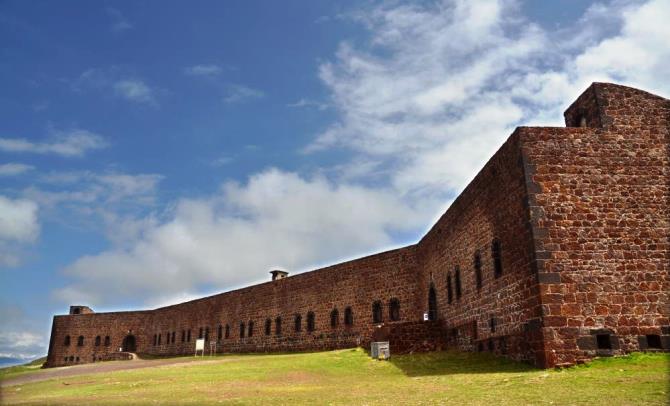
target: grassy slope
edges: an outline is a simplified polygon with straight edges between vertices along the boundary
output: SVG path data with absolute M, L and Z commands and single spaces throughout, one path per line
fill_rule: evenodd
M 84 375 L 1 389 L 2 403 L 63 404 L 97 403 L 102 404 L 180 403 L 201 404 L 226 402 L 232 404 L 436 404 L 454 403 L 473 404 L 597 404 L 618 405 L 641 404 L 667 404 L 670 354 L 636 354 L 627 357 L 597 360 L 588 365 L 564 370 L 537 370 L 527 366 L 495 358 L 486 354 L 436 353 L 394 357 L 391 362 L 373 361 L 361 349 L 305 354 L 265 355 L 234 355 L 215 357 L 213 362 L 199 362 L 93 375 Z
M 20 375 L 31 372 L 39 371 L 46 360 L 46 357 L 42 357 L 31 362 L 24 364 L 10 367 L 0 368 L 0 380 Z

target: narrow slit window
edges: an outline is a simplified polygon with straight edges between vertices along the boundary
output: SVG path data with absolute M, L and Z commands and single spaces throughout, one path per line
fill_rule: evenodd
M 502 275 L 503 271 L 502 264 L 501 245 L 500 240 L 494 239 L 492 242 L 492 256 L 494 268 L 494 278 L 498 278 Z
M 396 298 L 394 298 L 390 300 L 389 305 L 389 319 L 392 321 L 396 321 L 400 320 L 400 301 Z
M 353 311 L 351 307 L 346 307 L 345 310 L 344 318 L 344 322 L 346 326 L 351 326 L 354 324 L 354 320 Z
M 478 290 L 481 289 L 482 285 L 482 266 L 481 255 L 479 251 L 480 250 L 477 250 L 474 255 L 474 261 L 473 259 L 474 264 L 475 276 L 476 286 Z
M 252 337 L 254 333 L 254 323 L 253 321 L 249 321 L 248 324 L 248 330 L 247 335 L 248 337 Z
M 241 322 L 239 326 L 239 334 L 240 338 L 244 338 L 245 336 L 245 323 Z
M 294 318 L 294 322 L 295 326 L 294 328 L 295 332 L 300 332 L 302 329 L 302 318 L 300 314 L 296 314 Z
M 330 314 L 330 322 L 331 328 L 337 328 L 339 323 L 339 312 L 337 309 L 333 309 Z
M 282 321 L 281 317 L 277 317 L 275 320 L 275 334 L 277 335 L 281 335 L 282 329 Z
M 381 323 L 383 319 L 382 312 L 382 305 L 380 301 L 375 301 L 372 305 L 372 322 L 375 323 Z
M 447 300 L 448 304 L 451 304 L 453 300 L 453 294 L 452 277 L 450 273 L 447 276 Z
M 460 269 L 457 265 L 455 268 L 455 287 L 456 299 L 460 299 L 462 294 L 462 289 L 460 271 Z
M 307 315 L 307 331 L 309 332 L 313 332 L 315 329 L 315 313 L 310 311 Z
M 272 322 L 268 317 L 265 322 L 265 335 L 267 336 L 271 335 Z

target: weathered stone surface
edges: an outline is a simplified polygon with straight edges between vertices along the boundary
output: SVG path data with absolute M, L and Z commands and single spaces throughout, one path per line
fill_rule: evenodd
M 330 349 L 367 345 L 379 323 L 373 322 L 373 302 L 382 303 L 382 322 L 393 352 L 431 351 L 449 346 L 470 351 L 489 351 L 544 367 L 580 363 L 594 356 L 616 354 L 648 348 L 646 335 L 661 335 L 662 348 L 669 349 L 670 319 L 670 101 L 633 88 L 595 82 L 565 111 L 566 128 L 518 127 L 421 241 L 414 245 L 305 273 L 172 306 L 147 311 L 96 313 L 84 306 L 72 306 L 70 315 L 54 316 L 47 366 L 111 359 L 134 336 L 135 352 L 160 355 L 192 354 L 195 340 L 201 334 L 216 345 L 217 352 L 256 352 Z M 401 302 L 397 320 L 391 320 L 390 305 L 392 298 Z M 353 323 L 345 323 L 346 308 L 352 310 Z M 295 314 L 302 317 L 300 332 L 295 330 Z M 431 286 L 435 293 L 434 310 L 429 306 Z M 336 324 L 331 324 L 331 313 L 337 308 Z M 452 283 L 452 301 L 448 300 L 449 279 Z M 424 312 L 437 320 L 423 322 Z M 313 330 L 306 327 L 313 312 Z M 494 252 L 494 240 L 499 243 L 499 255 Z M 281 318 L 281 332 L 277 331 L 277 318 Z

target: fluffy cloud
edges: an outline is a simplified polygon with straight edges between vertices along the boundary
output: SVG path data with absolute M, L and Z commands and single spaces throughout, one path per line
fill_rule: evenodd
M 133 26 L 121 12 L 120 10 L 108 6 L 105 10 L 109 17 L 111 22 L 110 30 L 115 33 L 120 33 L 129 30 L 133 28 Z
M 393 192 L 383 189 L 371 189 L 349 184 L 336 185 L 321 177 L 305 179 L 295 174 L 274 170 L 269 170 L 252 177 L 246 184 L 226 183 L 219 194 L 203 199 L 182 199 L 164 221 L 144 223 L 128 237 L 132 242 L 124 247 L 81 258 L 66 269 L 65 273 L 75 281 L 57 293 L 58 297 L 68 302 L 81 301 L 88 303 L 118 303 L 129 298 L 145 297 L 153 303 L 157 298 L 196 291 L 203 286 L 221 289 L 266 279 L 268 270 L 279 265 L 296 272 L 324 261 L 331 261 L 391 245 L 397 232 L 414 231 L 416 223 L 425 226 L 429 219 L 422 213 L 431 213 L 435 208 L 420 210 L 403 202 Z
M 35 241 L 39 235 L 40 229 L 38 218 L 38 206 L 35 202 L 25 199 L 12 199 L 0 195 L 0 266 L 16 266 L 20 261 L 20 255 L 19 251 L 22 244 L 31 243 Z
M 119 81 L 114 84 L 114 90 L 116 94 L 130 101 L 141 103 L 146 103 L 152 105 L 156 105 L 156 101 L 152 89 L 143 82 L 143 81 L 135 79 L 125 79 Z
M 152 87 L 143 80 L 137 77 L 131 72 L 114 66 L 106 69 L 95 68 L 89 69 L 81 73 L 78 78 L 72 80 L 70 84 L 72 89 L 76 92 L 95 90 L 135 103 L 149 105 L 154 107 L 158 106 L 158 96 L 163 90 Z
M 574 26 L 554 31 L 548 31 L 526 20 L 515 2 L 454 0 L 417 5 L 384 5 L 365 10 L 354 17 L 368 28 L 371 40 L 365 45 L 341 44 L 335 59 L 320 66 L 319 75 L 331 92 L 333 104 L 341 117 L 316 138 L 304 151 L 314 152 L 335 147 L 349 149 L 358 154 L 353 160 L 379 162 L 392 168 L 390 175 L 393 186 L 402 194 L 457 194 L 518 124 L 561 125 L 562 110 L 592 81 L 618 81 L 666 94 L 670 91 L 670 49 L 664 41 L 670 34 L 670 26 L 664 23 L 670 18 L 668 2 L 594 4 Z M 602 27 L 620 27 L 615 33 Z
M 69 131 L 63 131 L 57 132 L 49 139 L 42 142 L 37 142 L 22 138 L 0 138 L 0 151 L 23 153 L 52 154 L 59 155 L 66 157 L 76 157 L 83 156 L 86 152 L 107 147 L 108 143 L 102 136 L 86 130 L 77 129 Z
M 16 176 L 32 170 L 35 168 L 33 166 L 19 163 L 8 163 L 6 164 L 0 164 L 0 177 L 5 176 Z
M 31 360 L 45 355 L 47 351 L 47 347 L 48 341 L 43 326 L 36 326 L 26 315 L 22 308 L 7 302 L 0 301 L 0 358 L 10 358 L 24 360 Z
M 216 76 L 222 73 L 222 69 L 220 66 L 212 64 L 206 64 L 204 65 L 196 65 L 188 67 L 184 69 L 185 74 L 191 76 Z
M 240 103 L 262 98 L 265 97 L 265 93 L 263 91 L 238 84 L 230 84 L 226 86 L 226 93 L 223 99 L 224 103 Z
M 113 248 L 78 260 L 64 270 L 72 282 L 56 293 L 61 300 L 110 305 L 144 296 L 148 303 L 164 303 L 175 297 L 186 298 L 204 289 L 222 289 L 267 279 L 266 270 L 279 265 L 294 271 L 384 248 L 398 242 L 398 235 L 417 235 L 469 181 L 518 124 L 561 125 L 561 112 L 592 81 L 619 81 L 667 95 L 670 91 L 670 48 L 662 41 L 670 35 L 668 2 L 659 1 L 595 4 L 573 25 L 552 31 L 526 21 L 516 2 L 455 0 L 415 5 L 400 5 L 394 2 L 364 9 L 353 17 L 369 30 L 369 42 L 342 43 L 332 60 L 321 65 L 318 74 L 332 96 L 328 102 L 339 117 L 304 150 L 310 154 L 341 147 L 354 152 L 350 160 L 322 170 L 330 179 L 271 170 L 252 176 L 246 184 L 227 183 L 218 194 L 200 199 L 181 199 L 166 213 L 135 217 L 109 217 L 108 226 L 117 239 Z M 232 84 L 224 101 L 231 103 L 264 97 L 263 92 Z M 293 107 L 307 107 L 309 101 L 298 101 Z

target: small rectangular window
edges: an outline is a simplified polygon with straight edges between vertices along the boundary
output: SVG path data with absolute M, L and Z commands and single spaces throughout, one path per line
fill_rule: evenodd
M 605 349 L 609 350 L 612 349 L 611 340 L 610 334 L 597 334 L 597 345 L 598 349 Z
M 656 334 L 651 334 L 653 335 L 646 335 L 648 348 L 659 349 L 663 348 L 662 347 L 661 338 L 660 336 Z

